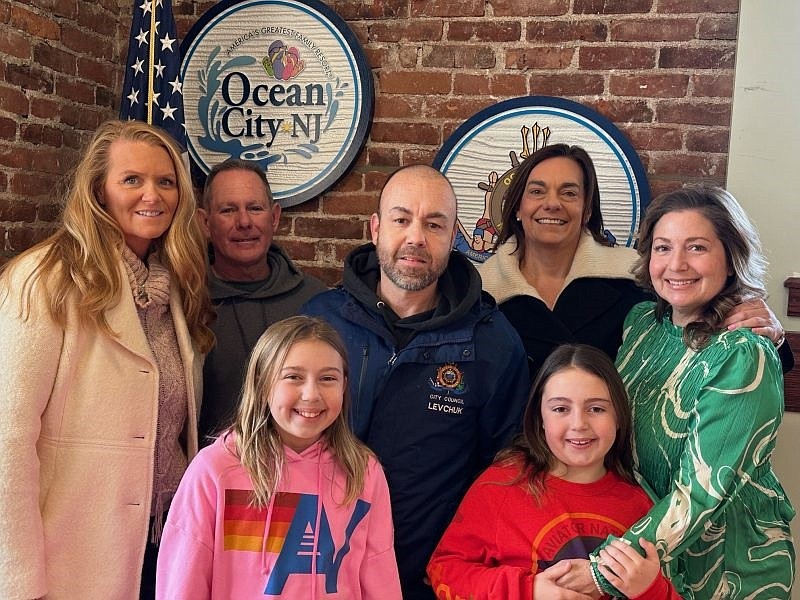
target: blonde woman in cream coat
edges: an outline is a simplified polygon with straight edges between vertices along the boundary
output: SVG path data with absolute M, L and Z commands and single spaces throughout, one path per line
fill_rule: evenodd
M 204 288 L 205 266 L 201 237 L 195 222 L 191 184 L 177 148 L 165 133 L 140 122 L 111 121 L 100 126 L 79 163 L 65 205 L 62 225 L 54 235 L 10 262 L 0 278 L 0 411 L 0 597 L 5 599 L 80 598 L 127 600 L 148 596 L 142 580 L 146 549 L 155 550 L 161 522 L 182 471 L 197 449 L 196 420 L 201 389 L 202 356 L 214 342 L 207 324 L 211 314 Z

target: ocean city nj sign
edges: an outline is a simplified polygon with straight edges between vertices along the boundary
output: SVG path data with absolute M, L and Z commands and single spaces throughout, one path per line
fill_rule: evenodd
M 596 168 L 601 199 L 601 208 L 607 236 L 621 245 L 632 246 L 642 213 L 650 198 L 649 188 L 642 163 L 632 146 L 617 128 L 606 118 L 584 105 L 562 98 L 542 96 L 529 96 L 506 100 L 481 111 L 466 121 L 450 136 L 436 156 L 433 165 L 446 175 L 453 185 L 459 202 L 457 235 L 455 247 L 475 262 L 483 262 L 494 253 L 500 231 L 502 200 L 520 162 L 536 150 L 548 144 L 559 143 L 582 146 L 591 156 Z
M 225 0 L 216 4 L 194 25 L 181 46 L 183 60 L 181 69 L 188 148 L 194 171 L 206 174 L 215 164 L 232 157 L 255 162 L 266 171 L 275 197 L 283 206 L 296 205 L 324 193 L 344 175 L 358 155 L 369 133 L 374 103 L 372 75 L 360 45 L 346 23 L 327 6 L 314 0 Z

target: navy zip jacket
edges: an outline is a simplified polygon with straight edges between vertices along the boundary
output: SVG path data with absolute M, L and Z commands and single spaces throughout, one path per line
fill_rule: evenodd
M 399 338 L 411 340 L 401 346 L 383 314 L 386 309 L 375 293 L 380 272 L 374 246 L 369 243 L 353 251 L 346 259 L 343 286 L 314 297 L 300 311 L 323 318 L 337 329 L 347 345 L 351 399 L 350 421 L 357 436 L 377 454 L 385 470 L 392 499 L 396 552 L 405 600 L 434 598 L 432 589 L 423 582 L 427 562 L 469 485 L 519 429 L 529 387 L 526 355 L 518 336 L 488 294 L 482 293 L 479 274 L 465 256 L 453 251 L 446 271 L 439 280 L 440 305 L 429 318 L 397 321 L 393 328 L 407 327 L 410 331 Z

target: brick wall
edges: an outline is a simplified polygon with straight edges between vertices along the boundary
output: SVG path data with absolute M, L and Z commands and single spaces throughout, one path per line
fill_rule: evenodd
M 630 139 L 645 164 L 653 193 L 660 193 L 690 179 L 725 182 L 733 85 L 738 0 L 329 0 L 325 2 L 348 22 L 362 43 L 374 72 L 376 85 L 375 115 L 370 137 L 356 165 L 335 188 L 322 197 L 285 210 L 278 239 L 305 268 L 331 282 L 338 280 L 343 256 L 368 238 L 367 221 L 385 177 L 399 165 L 431 161 L 448 134 L 475 112 L 505 98 L 529 94 L 562 96 L 588 105 L 614 122 Z M 82 138 L 104 117 L 116 115 L 131 8 L 121 0 L 32 0 L 0 4 L 0 123 L 0 228 L 6 256 L 20 251 L 51 228 L 57 211 L 52 190 L 73 161 Z M 213 2 L 172 0 L 180 38 Z

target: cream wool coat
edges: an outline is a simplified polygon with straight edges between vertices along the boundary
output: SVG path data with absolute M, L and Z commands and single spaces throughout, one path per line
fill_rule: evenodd
M 119 335 L 115 339 L 80 321 L 80 299 L 69 299 L 65 330 L 54 323 L 45 310 L 41 297 L 34 293 L 28 320 L 19 319 L 21 285 L 44 253 L 33 254 L 5 275 L 10 291 L 0 307 L 0 525 L 0 598 L 7 600 L 38 598 L 112 600 L 138 599 L 140 575 L 147 538 L 151 504 L 159 383 L 158 369 L 139 320 L 122 261 L 119 266 L 124 284 L 121 302 L 107 313 L 108 324 Z M 202 382 L 202 359 L 192 344 L 176 287 L 172 284 L 170 305 L 186 377 L 188 397 L 187 446 L 190 460 L 197 450 L 196 422 Z

